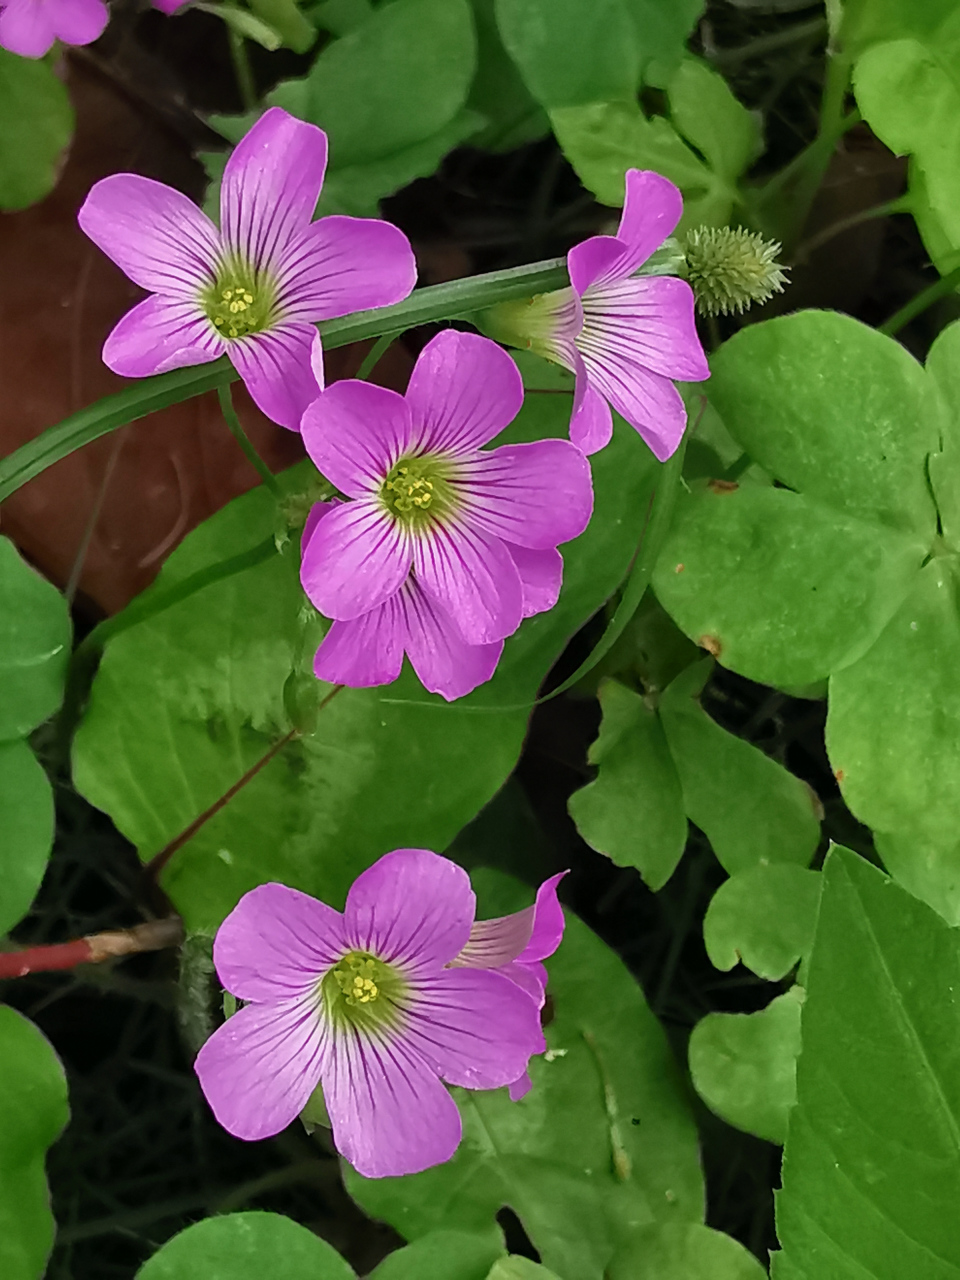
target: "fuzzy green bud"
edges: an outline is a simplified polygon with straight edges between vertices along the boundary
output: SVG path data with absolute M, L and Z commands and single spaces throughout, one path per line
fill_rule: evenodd
M 788 282 L 786 274 L 777 261 L 781 245 L 743 228 L 717 228 L 702 226 L 686 233 L 680 241 L 685 257 L 684 274 L 694 291 L 698 312 L 708 315 L 740 313 L 754 304 L 766 302 Z

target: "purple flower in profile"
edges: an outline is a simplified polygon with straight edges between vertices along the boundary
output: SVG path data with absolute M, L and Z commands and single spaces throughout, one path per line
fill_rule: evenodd
M 303 411 L 322 389 L 322 363 L 315 321 L 392 303 L 408 296 L 416 280 L 415 262 L 407 238 L 394 226 L 380 220 L 333 216 L 311 221 L 326 169 L 327 141 L 323 131 L 274 107 L 266 112 L 234 149 L 224 171 L 220 197 L 220 229 L 180 191 L 133 173 L 113 175 L 95 183 L 78 215 L 82 230 L 136 283 L 152 294 L 121 319 L 105 342 L 103 358 L 109 368 L 126 377 L 140 377 L 213 360 L 226 352 L 262 412 L 285 427 L 297 430 Z
M 204 1044 L 194 1064 L 202 1089 L 219 1122 L 234 1135 L 251 1141 L 278 1133 L 302 1111 L 319 1083 L 338 1151 L 365 1177 L 411 1174 L 450 1159 L 459 1144 L 462 1130 L 458 1108 L 442 1082 L 474 1089 L 491 1089 L 522 1080 L 531 1056 L 544 1050 L 537 998 L 497 968 L 458 961 L 470 944 L 476 901 L 465 870 L 427 850 L 400 849 L 386 855 L 353 882 L 343 915 L 300 891 L 269 883 L 246 894 L 220 928 L 214 944 L 214 962 L 223 985 L 246 1004 Z M 512 953 L 501 945 L 497 959 Z
M 56 40 L 71 45 L 85 45 L 94 41 L 102 34 L 109 17 L 107 6 L 102 0 L 0 0 L 0 46 L 18 55 L 39 59 L 48 52 Z
M 590 466 L 581 452 L 567 440 L 544 440 L 486 450 L 481 449 L 515 418 L 523 399 L 522 381 L 514 362 L 493 341 L 448 329 L 432 340 L 420 354 L 405 396 L 358 380 L 338 382 L 323 393 L 305 413 L 301 429 L 306 449 L 324 476 L 352 501 L 315 507 L 304 534 L 301 579 L 309 599 L 333 624 L 317 652 L 314 671 L 321 680 L 359 688 L 390 683 L 398 677 L 405 652 L 425 688 L 452 701 L 492 677 L 506 638 L 515 631 L 524 617 L 552 608 L 560 591 L 563 562 L 556 545 L 582 533 L 592 513 Z
M 571 287 L 536 297 L 528 303 L 508 303 L 496 308 L 496 323 L 515 341 L 577 374 L 570 438 L 589 454 L 607 445 L 612 435 L 611 406 L 636 429 L 661 462 L 675 453 L 687 424 L 684 403 L 672 380 L 699 381 L 709 377 L 709 368 L 694 325 L 694 294 L 688 283 L 673 276 L 634 274 L 674 230 L 682 212 L 682 196 L 674 184 L 655 172 L 630 169 L 626 175 L 626 199 L 616 236 L 593 236 L 571 249 L 567 258 Z

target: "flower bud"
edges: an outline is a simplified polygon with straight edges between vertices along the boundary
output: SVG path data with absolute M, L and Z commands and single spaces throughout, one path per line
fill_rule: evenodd
M 702 226 L 686 233 L 681 239 L 686 264 L 684 274 L 694 291 L 698 312 L 708 315 L 740 313 L 755 303 L 766 302 L 787 283 L 787 276 L 776 260 L 781 247 L 778 242 L 765 240 L 761 234 L 749 232 L 743 228 L 718 228 Z

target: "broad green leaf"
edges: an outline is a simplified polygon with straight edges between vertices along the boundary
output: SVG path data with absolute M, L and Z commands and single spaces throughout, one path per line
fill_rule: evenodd
M 66 87 L 46 62 L 18 56 L 0 47 L 0 209 L 10 210 L 24 208 L 43 198 L 55 184 L 63 152 L 72 137 L 74 117 Z
M 616 1256 L 607 1274 L 607 1280 L 764 1280 L 766 1272 L 756 1258 L 737 1241 L 724 1233 L 699 1224 L 669 1223 L 640 1229 Z
M 44 1168 L 46 1152 L 69 1121 L 65 1072 L 49 1043 L 36 1026 L 10 1007 L 0 1006 L 0 1163 L 0 1273 L 4 1280 L 41 1280 L 53 1241 L 55 1227 Z
M 634 1227 L 656 1221 L 700 1221 L 702 1214 L 702 1186 L 696 1138 L 677 1070 L 662 1031 L 622 962 L 577 919 L 568 915 L 564 942 L 548 964 L 554 1017 L 545 1030 L 548 1053 L 531 1061 L 532 1090 L 521 1102 L 511 1104 L 505 1090 L 475 1093 L 455 1090 L 464 1120 L 464 1140 L 450 1164 L 403 1179 L 364 1180 L 347 1169 L 347 1188 L 370 1215 L 386 1220 L 410 1240 L 443 1226 L 469 1230 L 486 1229 L 503 1204 L 513 1207 L 546 1266 L 564 1280 L 600 1280 L 617 1245 Z
M 443 1229 L 431 1233 L 392 1253 L 371 1274 L 368 1280 L 487 1280 L 490 1270 L 504 1254 L 503 1240 L 499 1228 L 494 1228 L 485 1235 Z
M 571 796 L 568 808 L 580 834 L 591 846 L 621 866 L 635 866 L 652 889 L 660 889 L 671 876 L 683 852 L 687 836 L 687 823 L 680 784 L 659 718 L 643 698 L 612 679 L 602 685 L 599 693 L 603 716 L 599 736 L 589 749 L 589 762 L 598 767 L 597 779 Z
M 941 409 L 923 369 L 898 342 L 843 314 L 810 310 L 748 326 L 724 344 L 711 359 L 709 395 L 729 431 L 753 459 L 784 484 L 839 511 L 873 523 L 880 522 L 916 535 L 928 545 L 936 530 L 936 513 L 925 474 L 926 456 L 939 448 Z
M 687 39 L 704 9 L 706 0 L 625 0 L 626 7 L 635 29 L 642 62 L 642 77 L 645 83 L 662 89 L 666 86 L 686 52 Z
M 730 874 L 773 863 L 809 864 L 820 838 L 819 802 L 808 786 L 757 748 L 721 728 L 701 708 L 698 698 L 713 665 L 708 661 L 689 667 L 676 677 L 664 693 L 659 706 L 660 721 L 681 783 L 685 813 L 707 836 L 721 864 Z
M 810 952 L 815 928 L 821 877 L 819 872 L 792 865 L 760 865 L 734 875 L 720 886 L 709 904 L 704 920 L 704 941 L 709 958 L 716 968 L 727 972 L 740 962 L 757 975 L 771 981 L 782 979 Z
M 23 737 L 51 715 L 58 707 L 62 698 L 64 677 L 70 649 L 71 627 L 66 602 L 58 591 L 24 562 L 9 539 L 0 536 L 0 741 Z
M 773 1257 L 774 1280 L 955 1280 L 960 1273 L 960 1221 L 955 1211 L 960 1195 L 960 954 L 955 933 L 935 913 L 847 849 L 834 848 L 825 863 L 823 892 L 802 1017 L 803 1048 L 797 1067 L 797 1103 L 790 1115 L 781 1191 L 777 1198 L 777 1229 L 783 1252 Z
M 616 588 L 634 555 L 656 468 L 629 427 L 620 425 L 612 444 L 594 459 L 595 515 L 585 534 L 563 548 L 566 581 L 556 609 L 527 621 L 510 641 L 492 682 L 453 705 L 426 694 L 409 671 L 387 689 L 343 690 L 323 712 L 313 733 L 289 744 L 174 857 L 162 881 L 191 931 L 213 931 L 243 893 L 266 880 L 278 880 L 338 904 L 357 873 L 393 847 L 414 846 L 443 850 L 501 786 L 517 761 L 536 690 L 568 640 Z M 298 584 L 299 556 L 295 541 L 284 554 L 212 586 L 109 641 L 73 751 L 75 783 L 150 858 L 225 793 L 289 728 L 282 693 L 291 670 L 309 673 L 320 628 L 303 626 L 303 613 L 314 619 Z M 168 585 L 268 538 L 276 523 L 270 495 L 258 489 L 236 500 L 187 537 L 166 563 L 159 582 Z M 530 398 L 507 438 L 518 440 L 565 432 L 570 400 L 563 395 Z M 283 477 L 286 486 L 305 489 L 309 472 L 301 468 Z
M 750 1014 L 708 1013 L 692 1030 L 688 1049 L 690 1072 L 696 1090 L 710 1109 L 731 1125 L 781 1146 L 786 1138 L 789 1112 L 796 1100 L 796 1062 L 801 1046 L 800 1024 L 804 989 L 796 985 L 758 1012 Z
M 672 122 L 681 135 L 696 148 L 715 172 L 733 182 L 748 168 L 758 154 L 761 144 L 757 120 L 737 99 L 722 76 L 701 59 L 688 56 L 683 60 L 666 87 Z
M 471 0 L 477 36 L 477 71 L 467 102 L 468 106 L 486 118 L 488 124 L 473 140 L 474 146 L 495 151 L 506 151 L 542 137 L 550 131 L 549 121 L 543 109 L 529 92 L 516 65 L 505 49 L 500 35 L 495 12 L 495 0 Z
M 928 37 L 955 9 L 955 0 L 855 0 L 828 0 L 827 9 L 833 30 L 847 55 L 854 56 L 873 43 L 897 39 L 904 36 Z
M 960 861 L 956 804 L 960 789 L 960 605 L 957 571 L 951 559 L 934 559 L 923 570 L 912 592 L 873 646 L 860 660 L 831 678 L 826 736 L 830 761 L 846 801 L 857 817 L 874 828 L 879 837 L 892 837 L 898 849 L 897 878 L 953 921 L 960 920 Z
M 926 550 L 921 540 L 858 519 L 789 490 L 743 485 L 736 490 L 710 489 L 681 497 L 652 581 L 659 599 L 684 632 L 730 668 L 758 682 L 786 686 L 807 685 L 851 663 L 866 652 L 909 592 Z
M 332 1247 L 309 1230 L 283 1215 L 265 1212 L 251 1211 L 204 1219 L 183 1230 L 160 1248 L 137 1272 L 136 1280 L 265 1280 L 269 1276 L 287 1280 L 356 1280 L 355 1272 Z
M 558 1280 L 556 1274 L 541 1265 L 519 1256 L 512 1256 L 497 1262 L 491 1270 L 485 1280 Z
M 933 454 L 929 460 L 930 480 L 936 499 L 942 534 L 953 550 L 960 550 L 960 322 L 954 322 L 939 334 L 927 356 L 926 369 L 946 408 L 941 418 L 942 438 L 942 452 Z
M 28 911 L 39 887 L 50 855 L 54 833 L 54 806 L 52 789 L 44 771 L 25 741 L 0 742 L 0 909 L 0 935 L 7 933 Z

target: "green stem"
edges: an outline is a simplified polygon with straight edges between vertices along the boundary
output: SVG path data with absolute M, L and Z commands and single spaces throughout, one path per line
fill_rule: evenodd
M 230 26 L 226 26 L 232 64 L 244 111 L 249 113 L 257 108 L 257 93 L 244 37 Z
M 266 486 L 279 499 L 283 494 L 276 479 L 253 445 L 243 428 L 233 405 L 231 386 L 223 385 L 216 388 L 223 416 L 231 432 L 250 463 L 257 472 Z
M 794 265 L 805 262 L 816 250 L 833 238 L 865 222 L 903 212 L 911 212 L 914 200 L 908 195 L 904 195 L 888 201 L 859 211 L 834 222 L 800 244 L 794 254 Z
M 66 418 L 0 461 L 0 502 L 6 500 L 24 484 L 78 448 L 148 414 L 235 381 L 239 376 L 225 357 L 208 365 L 180 369 L 145 379 Z M 568 278 L 564 259 L 555 259 L 415 290 L 407 299 L 392 306 L 357 313 L 321 323 L 319 329 L 326 350 L 420 325 L 462 317 L 501 302 L 567 286 Z
M 357 380 L 364 380 L 368 379 L 374 368 L 398 335 L 394 333 L 388 333 L 382 335 L 375 343 L 362 362 L 355 376 Z
M 946 296 L 960 287 L 960 265 L 917 295 L 879 327 L 879 332 L 888 335 L 894 335 L 907 325 L 910 321 L 927 309 L 941 298 Z

